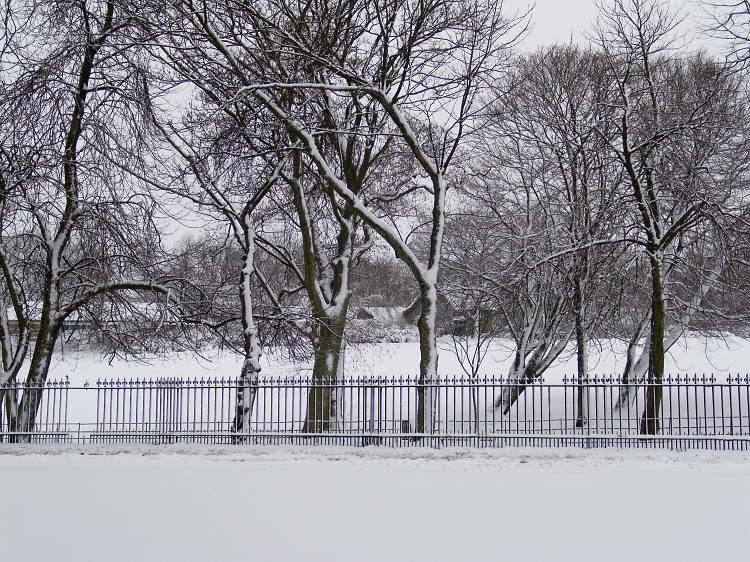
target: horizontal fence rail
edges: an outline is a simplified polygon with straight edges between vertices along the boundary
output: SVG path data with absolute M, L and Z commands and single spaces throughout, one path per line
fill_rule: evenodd
M 67 381 L 52 381 L 39 388 L 20 384 L 0 385 L 0 438 L 3 442 L 202 443 L 303 443 L 408 446 L 468 445 L 473 446 L 535 445 L 616 446 L 730 449 L 750 449 L 750 376 L 732 376 L 720 380 L 712 376 L 681 376 L 666 378 L 659 384 L 642 380 L 625 382 L 613 377 L 567 378 L 558 383 L 528 382 L 499 378 L 444 377 L 425 381 L 402 377 L 356 377 L 337 380 L 314 380 L 309 377 L 262 377 L 257 380 L 227 379 L 102 380 L 76 387 Z M 30 416 L 26 394 L 42 393 L 36 416 Z M 645 407 L 659 394 L 658 408 Z

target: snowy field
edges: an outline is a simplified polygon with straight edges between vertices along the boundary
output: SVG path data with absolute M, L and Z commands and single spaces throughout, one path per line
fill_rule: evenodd
M 212 562 L 235 561 L 420 561 L 441 562 L 498 560 L 509 561 L 737 561 L 747 559 L 747 523 L 750 519 L 750 453 L 538 449 L 470 450 L 392 450 L 388 449 L 167 447 L 72 448 L 0 447 L 0 472 L 5 482 L 0 520 L 0 559 L 29 562 L 148 561 Z
M 238 356 L 227 353 L 207 353 L 204 359 L 190 354 L 175 355 L 167 358 L 151 358 L 139 363 L 130 363 L 117 359 L 111 361 L 90 352 L 71 352 L 54 360 L 50 372 L 50 379 L 69 379 L 72 385 L 95 384 L 98 379 L 153 379 L 173 377 L 188 378 L 223 378 L 239 376 L 241 360 Z M 714 374 L 723 380 L 728 373 L 745 375 L 749 372 L 750 340 L 736 337 L 706 339 L 697 337 L 687 337 L 675 344 L 666 360 L 666 373 Z M 417 342 L 349 345 L 345 357 L 345 376 L 418 376 L 419 346 Z M 625 344 L 613 340 L 598 348 L 592 346 L 589 363 L 591 374 L 616 376 L 621 373 L 625 359 Z M 499 339 L 493 342 L 481 369 L 482 374 L 488 376 L 506 376 L 512 360 L 513 347 L 510 341 Z M 309 374 L 312 363 L 291 363 L 272 356 L 264 356 L 261 360 L 263 375 L 278 376 Z M 576 360 L 572 343 L 568 351 L 559 358 L 545 374 L 545 381 L 553 383 L 576 373 Z M 452 350 L 450 338 L 440 338 L 439 371 L 441 375 L 455 376 L 462 374 L 461 368 Z
M 82 430 L 133 431 L 141 425 L 168 424 L 180 431 L 225 431 L 233 420 L 234 388 L 229 381 L 240 373 L 239 357 L 228 353 L 208 353 L 203 357 L 182 353 L 143 362 L 110 361 L 89 351 L 59 355 L 50 370 L 50 380 L 68 380 L 73 390 L 63 399 L 54 389 L 47 393 L 38 422 L 42 430 L 60 431 L 60 422 Z M 736 426 L 740 434 L 750 425 L 750 387 L 692 390 L 668 387 L 662 414 L 666 424 L 671 420 L 678 433 L 726 433 Z M 491 406 L 503 391 L 495 386 L 481 389 L 475 397 L 481 404 L 478 416 L 483 431 L 520 431 L 561 432 L 572 427 L 576 407 L 573 388 L 532 388 L 503 419 Z M 676 374 L 714 375 L 717 383 L 725 382 L 728 375 L 746 375 L 750 340 L 740 338 L 710 339 L 688 337 L 675 344 L 667 359 L 666 372 Z M 342 398 L 342 427 L 361 432 L 367 419 L 371 430 L 399 431 L 403 421 L 416 422 L 416 390 L 399 388 L 365 394 L 350 389 Z M 419 353 L 418 342 L 348 345 L 343 368 L 347 377 L 417 377 Z M 307 400 L 307 384 L 299 381 L 295 387 L 283 381 L 279 385 L 262 387 L 258 396 L 252 427 L 256 430 L 282 429 L 299 432 L 305 417 L 303 405 Z M 611 406 L 617 395 L 616 390 L 595 387 L 587 395 L 591 431 L 613 429 L 615 425 L 629 432 L 637 430 L 644 389 L 640 390 L 631 409 L 615 413 Z M 438 422 L 445 432 L 474 432 L 470 390 L 444 385 L 438 392 L 436 404 Z M 593 375 L 615 377 L 623 371 L 624 343 L 613 341 L 599 347 L 591 346 L 590 368 Z M 223 383 L 204 393 L 203 383 L 171 392 L 152 384 L 147 392 L 125 392 L 123 382 L 131 380 L 158 380 L 168 378 L 201 381 L 224 379 Z M 506 377 L 514 349 L 510 341 L 495 339 L 483 364 L 482 376 Z M 263 375 L 272 379 L 310 374 L 310 362 L 291 363 L 268 354 L 262 358 Z M 557 385 L 577 371 L 573 345 L 544 375 L 544 385 Z M 440 339 L 439 373 L 444 377 L 464 376 L 447 338 Z M 121 381 L 100 395 L 96 384 L 98 380 Z M 88 391 L 79 389 L 88 383 Z

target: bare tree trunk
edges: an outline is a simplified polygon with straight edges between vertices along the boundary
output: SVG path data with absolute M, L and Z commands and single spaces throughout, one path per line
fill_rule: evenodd
M 18 408 L 18 416 L 17 431 L 28 433 L 34 431 L 36 418 L 42 400 L 44 386 L 47 379 L 57 337 L 57 328 L 42 327 L 38 335 L 30 365 L 29 372 L 21 399 Z M 20 438 L 25 442 L 29 440 L 29 435 Z
M 636 347 L 641 338 L 646 327 L 651 321 L 652 309 L 650 308 L 648 314 L 642 319 L 628 345 L 626 365 L 622 377 L 622 385 L 618 399 L 614 406 L 615 410 L 625 408 L 634 399 L 639 381 L 641 381 L 649 370 L 650 365 L 652 338 L 650 337 L 637 360 L 635 358 Z M 675 344 L 685 328 L 687 327 L 698 310 L 704 297 L 714 285 L 719 275 L 719 270 L 713 270 L 704 279 L 699 290 L 693 297 L 677 323 L 667 332 L 662 321 L 662 327 L 664 331 L 662 356 Z M 662 314 L 666 317 L 666 310 L 662 309 Z M 662 288 L 664 284 L 662 279 Z
M 2 357 L 2 374 L 0 374 L 0 414 L 5 416 L 5 428 L 7 432 L 13 432 L 17 430 L 18 422 L 18 394 L 16 378 L 26 357 L 30 341 L 28 323 L 25 312 L 22 306 L 23 290 L 7 267 L 7 260 L 0 250 L 0 271 L 5 282 L 5 288 L 10 294 L 9 304 L 4 297 L 0 299 L 0 353 Z M 8 320 L 7 310 L 10 303 L 16 315 L 16 328 L 17 334 L 15 347 Z M 4 440 L 0 434 L 0 441 Z
M 437 341 L 437 292 L 434 284 L 422 282 L 420 286 L 420 299 L 421 309 L 417 325 L 420 339 L 420 372 L 417 390 L 417 410 L 416 433 L 432 432 L 435 430 L 435 404 L 437 396 L 437 364 L 438 360 Z
M 526 359 L 527 354 L 525 348 L 517 351 L 513 365 L 510 370 L 508 380 L 513 381 L 503 387 L 501 395 L 494 404 L 494 408 L 500 410 L 503 415 L 508 415 L 513 405 L 527 386 L 533 383 L 535 379 L 541 376 L 551 364 L 563 351 L 572 336 L 572 329 L 560 336 L 556 342 L 546 339 L 535 343 L 530 357 Z
M 343 335 L 346 319 L 346 308 L 335 318 L 318 320 L 320 326 L 318 340 L 316 344 L 311 386 L 308 393 L 307 412 L 302 431 L 306 433 L 315 433 L 329 431 L 332 427 L 332 419 L 335 425 L 336 410 L 334 405 L 336 401 L 336 395 L 335 391 L 343 347 Z
M 0 384 L 0 415 L 4 414 L 6 431 L 10 433 L 17 431 L 18 425 L 18 408 L 19 404 L 17 384 L 13 378 L 8 377 L 3 384 Z M 0 441 L 4 440 L 0 434 Z M 0 419 L 0 426 L 2 422 Z
M 574 286 L 575 331 L 576 337 L 578 390 L 577 405 L 576 427 L 583 428 L 588 422 L 588 368 L 587 339 L 585 325 L 585 315 L 580 280 L 576 278 Z
M 345 371 L 345 363 L 346 342 L 344 341 L 341 346 L 340 355 L 337 366 L 336 374 L 334 383 L 335 385 L 331 400 L 330 425 L 331 429 L 335 431 L 344 431 L 344 423 L 345 395 L 343 387 L 343 382 Z
M 478 375 L 475 375 L 470 382 L 474 383 L 473 387 L 471 390 L 471 398 L 473 402 L 473 408 L 475 427 L 475 432 L 478 436 L 480 433 L 481 420 L 480 417 L 480 407 L 479 403 L 480 399 L 480 394 L 478 382 Z
M 529 384 L 533 382 L 538 375 L 536 367 L 533 364 L 522 367 L 521 371 L 517 373 L 517 377 L 509 380 L 513 382 L 504 386 L 500 397 L 494 406 L 501 411 L 502 415 L 508 415 L 521 394 Z
M 588 409 L 589 387 L 587 347 L 586 341 L 577 333 L 576 337 L 577 347 L 577 354 L 578 384 L 579 390 L 577 398 L 577 406 L 576 427 L 581 428 L 585 427 L 588 423 L 588 418 L 589 414 Z
M 4 402 L 5 414 L 8 432 L 12 432 L 17 430 L 18 422 L 18 391 L 13 382 L 6 388 L 0 397 L 0 401 Z
M 637 347 L 650 320 L 651 314 L 649 309 L 649 313 L 641 320 L 628 344 L 626 355 L 626 362 L 621 379 L 621 385 L 617 401 L 614 406 L 615 410 L 619 410 L 626 407 L 635 395 L 639 378 L 643 377 L 647 371 L 650 346 L 650 341 L 646 343 L 646 347 L 636 360 L 636 355 Z
M 664 374 L 665 348 L 665 318 L 666 314 L 665 307 L 662 271 L 662 264 L 658 255 L 652 255 L 651 260 L 652 294 L 651 301 L 651 329 L 649 362 L 648 383 L 643 415 L 640 426 L 640 433 L 653 435 L 659 432 L 658 418 L 660 413 L 663 390 L 661 386 Z
M 232 431 L 238 433 L 246 433 L 250 431 L 250 423 L 257 392 L 259 369 L 258 364 L 253 352 L 246 351 L 242 366 L 237 388 L 235 415 L 232 427 Z
M 261 351 L 256 324 L 254 318 L 251 285 L 254 268 L 255 235 L 250 216 L 246 214 L 244 218 L 243 230 L 245 246 L 245 254 L 240 282 L 240 294 L 243 334 L 244 359 L 237 389 L 235 416 L 232 428 L 234 432 L 249 432 L 251 418 L 257 391 L 258 377 L 261 370 L 260 361 Z

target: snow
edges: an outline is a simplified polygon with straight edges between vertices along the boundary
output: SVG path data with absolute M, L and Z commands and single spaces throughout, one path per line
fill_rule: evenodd
M 63 359 L 57 354 L 50 370 L 50 380 L 59 380 L 68 377 L 72 385 L 81 385 L 87 381 L 92 384 L 98 379 L 153 379 L 173 377 L 188 378 L 234 378 L 240 375 L 242 356 L 208 351 L 205 358 L 198 358 L 191 354 L 174 354 L 164 358 L 151 358 L 141 363 L 130 363 L 117 359 L 112 361 L 90 352 L 68 352 Z M 736 337 L 706 339 L 692 336 L 677 342 L 666 359 L 666 373 L 715 374 L 720 381 L 729 373 L 747 374 L 747 358 L 750 354 L 750 340 Z M 348 377 L 360 375 L 390 377 L 406 376 L 415 377 L 419 374 L 419 342 L 414 342 L 396 343 L 348 344 L 344 360 L 344 374 Z M 607 341 L 598 350 L 592 345 L 589 361 L 591 374 L 618 376 L 624 366 L 626 346 L 623 342 Z M 480 370 L 480 376 L 506 376 L 513 357 L 513 345 L 509 340 L 498 339 L 493 341 Z M 261 359 L 262 371 L 265 376 L 300 374 L 309 374 L 313 362 L 293 363 L 265 353 Z M 575 344 L 570 344 L 567 349 L 552 365 L 543 377 L 546 382 L 554 383 L 576 373 Z M 453 352 L 450 339 L 442 338 L 438 341 L 439 355 L 439 371 L 441 375 L 458 376 L 463 372 Z
M 153 431 L 156 427 L 176 431 L 227 431 L 235 418 L 236 388 L 230 381 L 240 373 L 241 357 L 221 353 L 202 359 L 189 355 L 173 355 L 143 365 L 116 360 L 110 363 L 88 352 L 58 360 L 51 369 L 52 379 L 70 378 L 70 385 L 51 386 L 44 397 L 36 427 L 42 431 L 68 431 L 74 439 L 87 438 L 90 432 Z M 426 391 L 426 401 L 435 405 L 435 430 L 443 434 L 497 434 L 533 431 L 545 434 L 574 433 L 576 407 L 574 387 L 558 384 L 576 370 L 575 356 L 571 348 L 545 374 L 545 384 L 528 389 L 506 414 L 493 407 L 509 387 L 484 385 L 475 392 L 447 381 L 432 396 Z M 664 431 L 682 435 L 719 434 L 748 435 L 750 398 L 747 384 L 736 384 L 690 390 L 688 385 L 667 385 L 661 413 Z M 411 431 L 417 427 L 417 392 L 415 387 L 395 385 L 384 388 L 342 390 L 337 402 L 342 405 L 339 430 L 349 432 L 402 432 L 407 419 Z M 255 397 L 250 431 L 301 431 L 305 416 L 308 388 L 305 382 L 273 384 L 265 379 L 309 373 L 309 363 L 286 362 L 265 354 L 262 358 L 264 380 Z M 675 347 L 667 370 L 715 373 L 717 382 L 724 383 L 730 367 L 741 368 L 750 349 L 750 341 L 742 339 L 712 340 L 689 338 Z M 395 344 L 348 345 L 342 370 L 347 377 L 416 377 L 419 361 L 418 342 Z M 588 423 L 579 434 L 637 433 L 645 392 L 642 387 L 622 409 L 613 409 L 618 389 L 593 386 L 585 395 L 589 413 Z M 619 373 L 623 345 L 616 342 L 592 354 L 592 372 L 600 376 Z M 495 340 L 482 369 L 482 375 L 505 376 L 513 353 L 508 341 Z M 137 385 L 127 390 L 129 378 L 155 381 L 163 378 L 204 381 L 193 384 L 169 386 L 151 384 L 141 391 Z M 455 356 L 444 348 L 439 365 L 441 377 L 463 376 Z M 118 380 L 114 385 L 97 386 L 98 379 Z M 209 381 L 223 378 L 221 385 Z M 441 347 L 451 344 L 443 338 Z M 88 390 L 80 389 L 88 381 Z
M 525 561 L 740 560 L 746 552 L 746 525 L 750 517 L 749 453 L 531 449 L 475 450 L 213 447 L 44 447 L 0 446 L 0 470 L 6 483 L 0 515 L 0 538 L 3 560 L 45 561 L 247 561 L 419 561 L 494 560 Z
M 242 358 L 231 354 L 209 354 L 203 359 L 187 354 L 152 359 L 149 363 L 109 362 L 89 351 L 55 360 L 51 369 L 51 379 L 70 379 L 70 394 L 46 394 L 50 409 L 43 405 L 39 428 L 59 430 L 55 424 L 62 420 L 68 422 L 74 433 L 78 423 L 84 432 L 93 429 L 95 421 L 110 430 L 131 430 L 131 415 L 124 415 L 124 395 L 100 394 L 95 383 L 100 379 L 114 380 L 179 378 L 186 380 L 232 379 L 239 376 Z M 480 402 L 480 431 L 512 432 L 532 428 L 544 432 L 557 432 L 571 428 L 575 409 L 573 389 L 547 386 L 527 391 L 506 417 L 490 407 L 499 397 L 500 387 L 484 388 L 476 397 Z M 727 388 L 692 394 L 684 388 L 668 386 L 662 411 L 665 417 L 675 419 L 673 430 L 678 433 L 725 432 L 725 427 L 746 430 L 750 400 L 746 386 Z M 750 340 L 738 338 L 706 340 L 690 336 L 676 345 L 667 361 L 667 372 L 715 374 L 717 383 L 725 382 L 728 372 L 745 374 L 746 357 L 750 354 Z M 347 345 L 343 366 L 345 377 L 417 377 L 419 364 L 418 342 Z M 348 417 L 342 423 L 356 430 L 364 418 L 359 415 L 377 404 L 377 420 L 383 419 L 383 430 L 399 429 L 401 420 L 416 420 L 416 392 L 414 388 L 367 395 L 355 391 L 342 398 L 341 404 L 348 404 Z M 284 428 L 300 428 L 305 415 L 300 406 L 306 402 L 306 386 L 282 390 L 270 387 L 260 390 L 256 400 L 255 421 L 265 429 L 280 421 Z M 231 384 L 225 382 L 225 389 L 204 394 L 202 384 L 181 391 L 182 420 L 197 419 L 226 425 L 232 423 L 234 398 Z M 594 388 L 588 394 L 591 417 L 586 433 L 626 428 L 628 432 L 637 431 L 643 397 L 624 411 L 611 411 L 617 392 Z M 473 432 L 471 392 L 447 384 L 437 394 L 436 409 L 441 431 Z M 620 374 L 624 357 L 624 343 L 612 342 L 591 353 L 591 372 L 599 376 Z M 494 340 L 482 366 L 481 375 L 506 376 L 512 359 L 513 346 L 506 340 Z M 267 353 L 261 359 L 263 377 L 273 378 L 310 373 L 311 363 L 285 361 Z M 576 371 L 575 345 L 571 346 L 544 375 L 546 385 L 558 384 Z M 439 366 L 441 376 L 464 376 L 455 355 L 448 350 L 450 340 L 442 339 Z M 127 396 L 131 409 L 133 400 L 159 401 L 159 390 Z M 161 411 L 157 408 L 145 418 L 141 410 L 141 422 L 154 422 Z M 88 381 L 89 391 L 77 389 Z

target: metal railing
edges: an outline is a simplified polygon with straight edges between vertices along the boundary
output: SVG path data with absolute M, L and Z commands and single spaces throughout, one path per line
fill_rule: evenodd
M 682 376 L 667 378 L 659 386 L 642 380 L 626 382 L 610 377 L 593 377 L 587 380 L 565 379 L 556 384 L 539 380 L 529 383 L 501 378 L 444 377 L 420 383 L 417 379 L 400 377 L 355 377 L 321 382 L 304 376 L 266 377 L 254 383 L 232 379 L 101 380 L 92 385 L 73 386 L 66 381 L 50 381 L 42 388 L 16 384 L 0 387 L 0 438 L 3 442 L 282 443 L 309 443 L 405 446 L 466 445 L 470 446 L 539 445 L 613 446 L 750 449 L 750 376 L 729 376 L 719 380 L 712 376 Z M 658 386 L 661 395 L 651 434 L 644 434 L 644 405 Z M 33 425 L 29 424 L 23 394 L 41 390 L 42 397 Z M 235 420 L 238 393 L 252 406 L 243 420 Z M 17 415 L 8 417 L 8 392 L 16 397 Z

